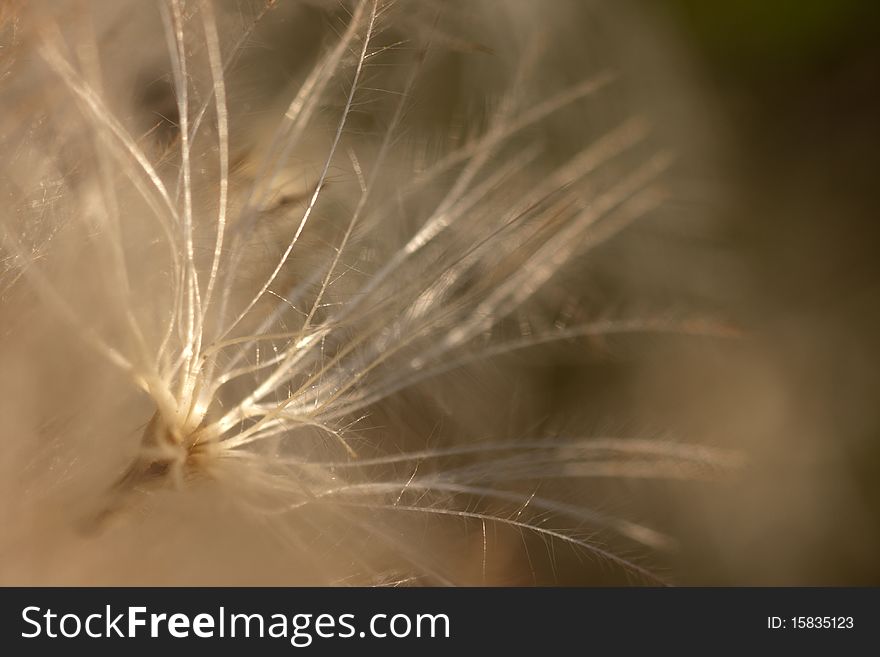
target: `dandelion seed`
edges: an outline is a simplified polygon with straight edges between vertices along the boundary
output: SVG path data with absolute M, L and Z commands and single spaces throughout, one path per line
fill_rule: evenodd
M 321 7 L 332 28 L 318 52 L 297 53 L 283 82 L 247 78 L 260 59 L 247 48 L 277 15 L 316 21 L 299 3 L 264 3 L 242 24 L 237 10 L 206 0 L 159 0 L 78 12 L 76 2 L 20 9 L 25 31 L 8 44 L 14 60 L 0 82 L 5 107 L 17 108 L 3 122 L 7 208 L 2 212 L 3 297 L 13 336 L 39 364 L 34 413 L 47 421 L 70 416 L 88 440 L 57 429 L 51 439 L 91 465 L 77 471 L 87 486 L 70 488 L 64 521 L 52 525 L 51 536 L 85 525 L 91 546 L 132 537 L 142 554 L 169 550 L 183 560 L 229 545 L 206 581 L 223 581 L 247 555 L 251 564 L 268 551 L 278 563 L 297 563 L 296 582 L 455 583 L 464 554 L 450 519 L 481 526 L 480 578 L 489 582 L 490 526 L 520 532 L 529 570 L 538 581 L 528 536 L 564 544 L 652 581 L 650 570 L 578 535 L 586 526 L 653 549 L 672 544 L 660 531 L 592 508 L 574 485 L 566 502 L 542 483 L 603 478 L 707 478 L 736 462 L 732 455 L 664 440 L 514 436 L 486 438 L 464 418 L 483 404 L 486 418 L 505 414 L 505 399 L 480 389 L 481 376 L 518 376 L 503 360 L 512 354 L 587 337 L 642 333 L 730 336 L 733 330 L 721 323 L 627 318 L 580 321 L 577 302 L 541 310 L 542 294 L 564 269 L 660 205 L 670 156 L 650 150 L 648 122 L 636 117 L 620 121 L 559 157 L 540 134 L 543 123 L 573 107 L 586 114 L 618 76 L 594 71 L 541 98 L 526 92 L 538 55 L 523 55 L 508 91 L 477 135 L 421 148 L 419 107 L 450 47 L 468 40 L 449 31 L 444 11 L 426 21 L 423 7 L 373 0 Z M 167 140 L 143 128 L 134 99 L 145 66 L 164 71 L 175 112 Z M 423 411 L 471 383 L 476 384 L 470 407 L 435 415 L 452 426 L 437 443 L 420 426 Z M 89 558 L 81 557 L 73 577 L 91 581 L 138 581 L 136 568 L 96 576 Z M 56 344 L 75 356 L 77 371 L 67 371 Z M 145 540 L 137 527 L 144 515 L 157 531 Z M 45 383 L 56 370 L 66 392 Z M 30 322 L 43 323 L 32 339 L 26 333 Z M 46 508 L 37 494 L 28 509 Z M 70 332 L 89 349 L 76 351 Z M 491 46 L 467 47 L 485 57 Z M 304 194 L 284 191 L 285 179 Z M 436 544 L 426 550 L 416 534 Z

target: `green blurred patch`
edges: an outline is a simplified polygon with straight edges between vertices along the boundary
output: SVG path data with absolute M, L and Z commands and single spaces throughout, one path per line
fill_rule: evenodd
M 820 59 L 826 59 L 847 48 L 854 40 L 858 41 L 877 36 L 880 16 L 880 0 L 667 0 L 688 28 L 711 54 L 733 68 L 760 65 L 774 68 L 796 66 Z

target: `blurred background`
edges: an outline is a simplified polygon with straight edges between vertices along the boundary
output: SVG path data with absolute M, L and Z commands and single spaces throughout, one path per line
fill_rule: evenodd
M 719 188 L 709 210 L 722 228 L 724 248 L 735 253 L 747 282 L 718 302 L 748 328 L 747 346 L 741 354 L 702 358 L 683 368 L 681 386 L 699 395 L 704 412 L 689 408 L 693 432 L 713 435 L 720 442 L 746 445 L 751 461 L 741 478 L 708 491 L 682 493 L 699 497 L 699 511 L 677 521 L 684 539 L 676 568 L 686 583 L 788 585 L 880 585 L 880 257 L 880 214 L 876 200 L 880 173 L 880 3 L 860 0 L 660 0 L 645 0 L 640 8 L 665 20 L 697 85 L 701 104 L 721 135 L 713 170 L 698 183 Z

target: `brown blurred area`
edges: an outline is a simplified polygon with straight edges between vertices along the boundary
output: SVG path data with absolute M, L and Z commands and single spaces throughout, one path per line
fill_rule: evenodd
M 728 356 L 722 364 L 685 367 L 681 385 L 701 395 L 712 419 L 702 429 L 745 447 L 752 461 L 737 481 L 698 494 L 700 511 L 681 522 L 685 538 L 676 569 L 686 584 L 880 585 L 880 287 L 880 213 L 876 197 L 880 174 L 880 9 L 874 2 L 805 0 L 800 2 L 666 0 L 648 5 L 668 20 L 696 73 L 705 108 L 725 137 L 715 175 L 724 192 L 712 212 L 722 224 L 728 247 L 736 253 L 746 281 L 740 291 L 717 301 L 749 329 L 747 354 Z
M 880 4 L 855 0 L 727 0 L 632 0 L 622 20 L 622 56 L 643 65 L 641 86 L 651 86 L 676 145 L 683 145 L 675 195 L 663 215 L 633 229 L 597 256 L 610 268 L 632 270 L 631 296 L 726 317 L 745 331 L 737 341 L 654 341 L 634 358 L 629 346 L 613 345 L 607 360 L 587 364 L 562 358 L 546 372 L 549 394 L 561 404 L 599 409 L 585 417 L 599 431 L 673 431 L 676 438 L 739 450 L 747 460 L 741 471 L 713 482 L 617 482 L 588 489 L 590 502 L 615 511 L 618 499 L 636 500 L 626 514 L 675 536 L 677 548 L 664 555 L 631 554 L 679 585 L 840 586 L 880 585 L 880 237 L 877 189 L 880 178 Z M 628 581 L 607 566 L 557 557 L 550 579 L 561 584 L 622 584 Z M 651 71 L 642 36 L 652 31 L 661 34 L 667 59 Z M 667 86 L 667 76 L 684 78 L 694 93 Z

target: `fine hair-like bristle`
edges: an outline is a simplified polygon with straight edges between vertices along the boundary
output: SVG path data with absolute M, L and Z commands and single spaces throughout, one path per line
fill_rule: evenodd
M 565 431 L 533 431 L 528 398 L 540 384 L 511 356 L 557 344 L 579 351 L 591 341 L 625 333 L 731 336 L 726 326 L 670 315 L 641 317 L 595 309 L 567 285 L 593 251 L 662 204 L 672 153 L 656 145 L 648 119 L 614 94 L 620 72 L 591 57 L 572 70 L 545 75 L 562 47 L 529 26 L 541 3 L 328 2 L 72 2 L 3 4 L 0 70 L 2 157 L 3 431 L 3 581 L 26 583 L 491 583 L 511 580 L 503 565 L 533 537 L 598 559 L 643 582 L 659 579 L 637 556 L 669 545 L 661 531 L 602 509 L 582 482 L 605 478 L 705 478 L 736 463 L 731 454 L 666 438 L 601 436 L 572 422 Z

